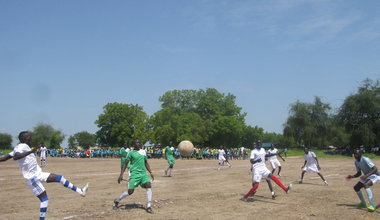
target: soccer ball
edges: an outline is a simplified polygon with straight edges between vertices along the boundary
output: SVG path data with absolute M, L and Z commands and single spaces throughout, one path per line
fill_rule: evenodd
M 186 140 L 182 141 L 181 141 L 178 146 L 178 149 L 182 156 L 190 156 L 194 150 L 194 146 L 193 145 L 190 141 Z

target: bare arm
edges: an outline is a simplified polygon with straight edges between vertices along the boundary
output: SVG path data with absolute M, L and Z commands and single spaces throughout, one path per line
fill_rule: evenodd
M 129 160 L 125 160 L 125 163 L 124 163 L 122 168 L 118 179 L 118 183 L 120 184 L 120 183 L 123 179 L 123 175 L 126 169 L 129 162 Z
M 31 150 L 26 152 L 20 153 L 15 153 L 13 157 L 14 160 L 18 160 L 23 158 L 27 156 L 32 153 L 35 153 L 37 149 L 38 148 L 32 148 Z
M 0 162 L 3 162 L 7 160 L 12 158 L 12 156 L 10 156 L 9 154 L 0 158 Z
M 154 177 L 149 164 L 147 160 L 146 159 L 145 164 L 146 168 L 150 174 L 150 175 L 152 179 L 152 181 L 154 181 Z

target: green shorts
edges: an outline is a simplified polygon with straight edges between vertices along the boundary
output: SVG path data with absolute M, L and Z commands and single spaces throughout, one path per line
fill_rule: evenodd
M 130 180 L 129 179 L 128 189 L 134 189 L 140 185 L 143 188 L 145 188 L 145 184 L 151 181 L 147 173 L 141 173 L 135 174 L 131 173 Z
M 174 165 L 175 163 L 175 161 L 174 157 L 168 157 L 167 160 L 169 165 Z

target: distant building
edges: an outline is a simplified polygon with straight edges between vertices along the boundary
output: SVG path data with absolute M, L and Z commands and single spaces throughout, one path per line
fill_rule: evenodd
M 272 144 L 273 143 L 269 142 L 267 143 L 262 143 L 262 147 L 265 148 L 270 148 Z

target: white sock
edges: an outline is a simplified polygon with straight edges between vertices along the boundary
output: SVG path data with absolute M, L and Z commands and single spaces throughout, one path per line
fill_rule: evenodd
M 152 189 L 151 188 L 147 188 L 146 190 L 147 194 L 147 208 L 151 207 L 152 195 Z
M 171 176 L 172 168 L 168 168 L 168 176 Z
M 123 199 L 127 197 L 129 195 L 128 192 L 129 191 L 126 191 L 122 193 L 119 197 L 119 198 L 116 199 L 117 202 L 119 202 Z

